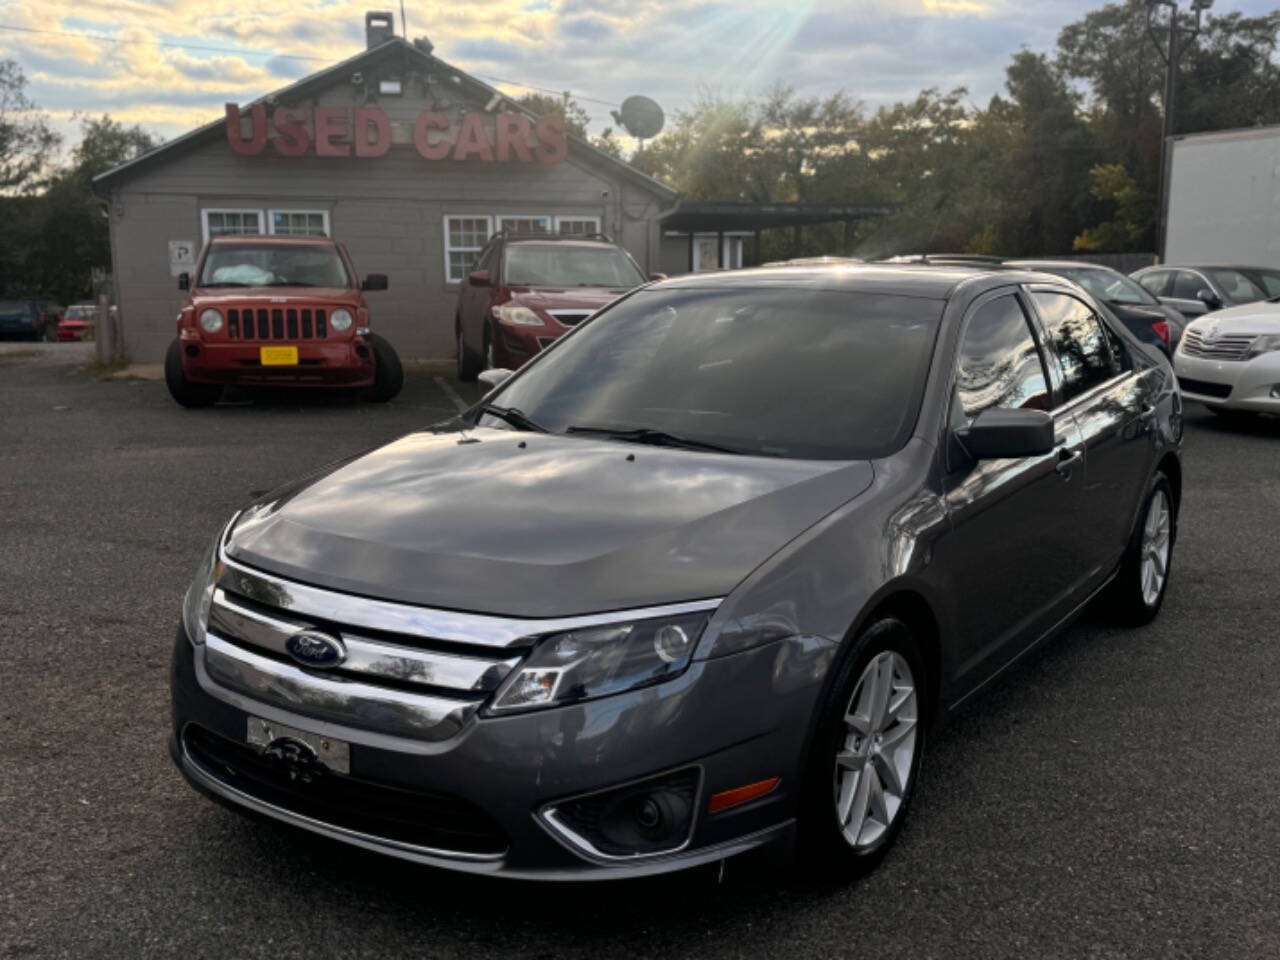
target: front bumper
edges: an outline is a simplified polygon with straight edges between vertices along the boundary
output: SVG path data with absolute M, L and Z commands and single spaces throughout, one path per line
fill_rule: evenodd
M 1225 361 L 1190 357 L 1180 352 L 1175 355 L 1175 370 L 1183 397 L 1218 407 L 1261 412 L 1280 413 L 1280 351 L 1273 351 L 1246 361 Z
M 794 792 L 806 747 L 809 723 L 832 647 L 809 639 L 782 640 L 721 659 L 695 662 L 683 676 L 664 684 L 577 705 L 496 718 L 471 718 L 453 737 L 433 742 L 349 727 L 255 702 L 217 685 L 203 668 L 204 648 L 191 646 L 180 626 L 173 653 L 171 752 L 180 770 L 196 788 L 220 801 L 361 847 L 452 870 L 522 878 L 560 880 L 632 877 L 667 872 L 713 862 L 773 843 L 789 843 L 792 837 Z M 363 829 L 349 817 L 318 817 L 240 790 L 197 761 L 187 747 L 193 731 L 208 732 L 243 745 L 250 716 L 350 743 L 350 777 L 355 781 L 457 798 L 495 825 L 504 839 L 503 852 L 480 855 L 403 842 Z M 676 852 L 647 857 L 607 858 L 581 850 L 554 830 L 542 814 L 558 801 L 611 788 L 662 773 L 694 767 L 700 772 L 690 839 Z M 760 799 L 712 815 L 706 811 L 711 794 L 779 776 L 779 787 Z
M 498 323 L 495 325 L 497 341 L 494 345 L 495 361 L 498 366 L 510 369 L 516 369 L 528 362 L 563 336 L 571 329 L 554 321 L 545 321 L 542 326 L 520 325 Z
M 373 385 L 375 377 L 373 350 L 361 337 L 348 340 L 300 341 L 260 343 L 224 343 L 182 340 L 183 370 L 186 379 L 197 383 L 323 387 L 365 387 Z M 296 366 L 262 366 L 260 348 L 264 346 L 296 346 L 299 360 Z

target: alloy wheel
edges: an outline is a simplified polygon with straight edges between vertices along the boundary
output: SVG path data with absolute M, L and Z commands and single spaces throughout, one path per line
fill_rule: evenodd
M 1166 581 L 1170 552 L 1171 514 L 1168 499 L 1163 489 L 1156 489 L 1149 504 L 1143 527 L 1142 545 L 1141 586 L 1143 601 L 1148 607 L 1154 607 L 1158 601 Z
M 857 851 L 872 847 L 887 833 L 902 809 L 909 789 L 918 740 L 918 702 L 916 685 L 910 666 L 901 654 L 887 649 L 869 661 L 855 687 L 844 716 L 845 737 L 835 756 L 834 798 L 837 818 L 846 841 Z

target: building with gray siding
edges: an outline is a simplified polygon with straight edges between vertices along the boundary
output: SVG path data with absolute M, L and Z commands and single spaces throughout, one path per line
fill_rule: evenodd
M 361 273 L 387 273 L 389 290 L 368 294 L 374 327 L 406 358 L 453 356 L 457 285 L 488 236 L 498 229 L 605 232 L 626 247 L 645 271 L 662 270 L 661 218 L 675 206 L 677 192 L 559 128 L 538 122 L 497 90 L 434 57 L 428 44 L 412 44 L 370 25 L 367 50 L 243 108 L 229 106 L 227 119 L 207 125 L 100 176 L 94 183 L 109 216 L 115 299 L 119 307 L 125 353 L 136 363 L 158 363 L 175 334 L 175 317 L 183 300 L 176 277 L 192 268 L 201 246 L 213 235 L 231 233 L 326 233 L 345 243 Z

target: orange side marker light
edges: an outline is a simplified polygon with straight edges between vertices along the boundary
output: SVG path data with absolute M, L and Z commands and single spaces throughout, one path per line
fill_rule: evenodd
M 710 798 L 708 804 L 708 813 L 716 813 L 740 805 L 767 795 L 775 790 L 780 782 L 780 778 L 775 777 L 713 794 Z

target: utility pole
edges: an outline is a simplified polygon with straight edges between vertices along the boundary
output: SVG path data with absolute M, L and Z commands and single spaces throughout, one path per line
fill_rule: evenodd
M 1191 9 L 1194 18 L 1184 27 L 1177 0 L 1147 0 L 1147 32 L 1166 66 L 1163 112 L 1160 187 L 1158 202 L 1158 228 L 1157 251 L 1160 261 L 1164 263 L 1166 250 L 1173 135 L 1175 123 L 1177 74 L 1181 54 L 1186 45 L 1200 32 L 1202 13 L 1212 6 L 1213 0 L 1192 0 Z M 1162 5 L 1169 8 L 1168 38 L 1166 45 L 1162 46 L 1152 21 L 1155 10 Z

